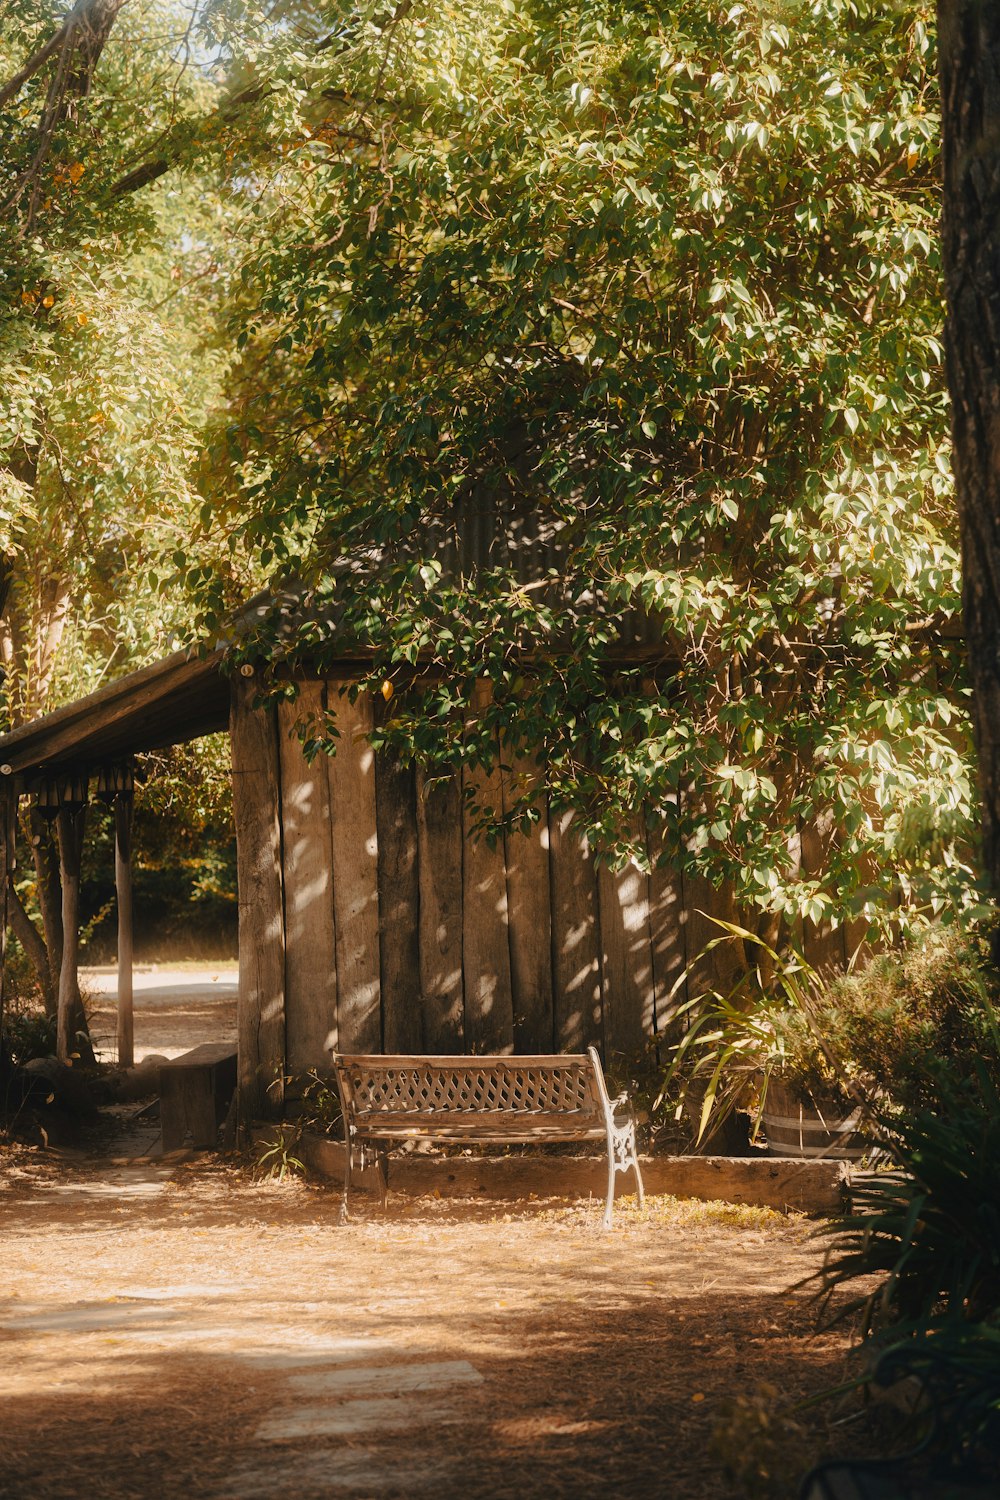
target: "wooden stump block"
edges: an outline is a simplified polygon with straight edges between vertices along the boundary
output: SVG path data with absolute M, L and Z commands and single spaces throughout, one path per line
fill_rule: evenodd
M 196 1149 L 212 1148 L 216 1143 L 219 1127 L 228 1109 L 236 1084 L 236 1051 L 230 1044 L 204 1044 L 164 1064 L 160 1067 L 160 1111 L 162 1147 L 165 1153 L 189 1144 Z

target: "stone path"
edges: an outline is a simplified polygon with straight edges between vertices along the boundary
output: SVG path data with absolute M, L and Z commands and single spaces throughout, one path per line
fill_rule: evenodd
M 269 1379 L 270 1414 L 256 1424 L 231 1475 L 214 1493 L 235 1500 L 293 1495 L 314 1486 L 374 1495 L 401 1486 L 408 1493 L 422 1492 L 433 1484 L 441 1465 L 423 1463 L 415 1470 L 412 1456 L 396 1446 L 398 1457 L 388 1458 L 382 1448 L 383 1435 L 393 1435 L 397 1444 L 410 1432 L 460 1421 L 463 1413 L 452 1397 L 456 1389 L 483 1384 L 483 1375 L 466 1359 L 399 1361 L 394 1341 L 361 1335 L 323 1336 L 300 1324 L 275 1325 L 256 1308 L 241 1321 L 238 1310 L 253 1300 L 253 1287 L 228 1283 L 191 1284 L 117 1290 L 109 1300 L 52 1306 L 43 1302 L 0 1305 L 0 1336 L 68 1337 L 80 1347 L 95 1343 L 139 1351 L 150 1358 L 180 1353 L 238 1364 Z M 92 1375 L 83 1370 L 54 1377 L 53 1391 L 85 1390 Z M 316 1439 L 338 1439 L 347 1446 L 321 1457 L 316 1451 Z M 358 1449 L 358 1441 L 377 1445 Z M 258 1338 L 265 1353 L 253 1348 Z

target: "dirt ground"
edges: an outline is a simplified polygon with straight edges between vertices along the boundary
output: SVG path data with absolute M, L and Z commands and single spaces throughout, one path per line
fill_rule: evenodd
M 599 1232 L 599 1206 L 397 1200 L 338 1225 L 337 1195 L 326 1187 L 254 1181 L 243 1169 L 208 1158 L 177 1164 L 19 1152 L 0 1157 L 0 1221 L 3 1249 L 0 1495 L 16 1500 L 68 1497 L 410 1497 L 660 1496 L 699 1500 L 743 1493 L 724 1467 L 759 1447 L 759 1467 L 787 1466 L 774 1494 L 794 1495 L 794 1475 L 825 1438 L 815 1424 L 768 1439 L 771 1412 L 843 1377 L 844 1336 L 818 1335 L 807 1296 L 788 1290 L 818 1259 L 805 1225 L 765 1213 L 655 1199 L 646 1218 L 620 1208 L 611 1234 Z
M 828 1442 L 826 1409 L 795 1417 L 775 1415 L 843 1378 L 848 1345 L 844 1333 L 818 1333 L 809 1295 L 789 1288 L 817 1265 L 821 1253 L 807 1223 L 764 1211 L 654 1198 L 645 1217 L 626 1199 L 609 1234 L 600 1233 L 600 1204 L 391 1198 L 385 1213 L 361 1197 L 349 1224 L 338 1223 L 339 1196 L 327 1186 L 257 1180 L 244 1162 L 216 1158 L 155 1159 L 156 1128 L 128 1106 L 109 1113 L 81 1150 L 56 1152 L 0 1145 L 0 1413 L 0 1496 L 5 1500 L 145 1500 L 149 1497 L 378 1500 L 619 1496 L 673 1500 L 733 1500 L 741 1494 L 793 1498 L 801 1472 Z M 189 1046 L 190 998 L 180 998 L 175 1039 Z M 156 1029 L 139 1004 L 135 1034 L 145 1048 Z
M 233 963 L 221 962 L 213 966 L 202 963 L 137 966 L 133 976 L 135 1037 L 134 1058 L 137 1063 L 152 1054 L 172 1058 L 204 1042 L 235 1041 L 238 969 Z M 81 968 L 80 979 L 96 1053 L 102 1061 L 116 1061 L 117 970 L 111 967 Z

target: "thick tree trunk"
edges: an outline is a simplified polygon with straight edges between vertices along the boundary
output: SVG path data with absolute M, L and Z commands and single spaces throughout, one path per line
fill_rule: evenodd
M 947 305 L 947 371 L 952 400 L 952 433 L 964 576 L 963 597 L 964 619 L 974 693 L 974 718 L 982 793 L 983 863 L 996 895 L 1000 895 L 1000 6 L 969 0 L 940 0 L 938 11 L 943 120 L 943 247 Z

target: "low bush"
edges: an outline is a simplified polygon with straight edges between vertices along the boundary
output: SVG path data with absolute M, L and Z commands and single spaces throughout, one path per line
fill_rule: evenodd
M 990 1064 L 951 1057 L 932 1070 L 937 1092 L 932 1102 L 895 1111 L 883 1121 L 899 1166 L 854 1188 L 852 1210 L 827 1226 L 833 1240 L 818 1278 L 821 1297 L 838 1319 L 859 1313 L 862 1337 L 871 1352 L 872 1380 L 881 1387 L 915 1380 L 922 1395 L 907 1404 L 906 1437 L 922 1463 L 939 1473 L 975 1479 L 995 1474 L 1000 1453 L 1000 1088 Z M 862 1290 L 840 1302 L 837 1295 L 860 1284 Z
M 876 957 L 864 971 L 837 978 L 822 986 L 814 985 L 803 1010 L 787 1016 L 783 1032 L 787 1068 L 814 1097 L 835 1092 L 845 1101 L 898 1110 L 930 1108 L 937 1104 L 951 1074 L 967 1075 L 974 1061 L 983 1066 L 996 1084 L 1000 1085 L 1000 979 L 990 963 L 986 936 L 956 928 L 932 928 L 901 950 Z
M 822 1293 L 828 1302 L 838 1291 L 862 1278 L 876 1277 L 878 1282 L 841 1307 L 840 1316 L 860 1311 L 864 1334 L 887 1329 L 910 1333 L 945 1319 L 1000 1320 L 1000 1089 L 981 1063 L 965 1077 L 939 1074 L 937 1106 L 895 1115 L 885 1123 L 899 1166 L 854 1186 L 852 1211 L 830 1223 L 833 1238 L 821 1276 Z
M 30 1060 L 55 1054 L 55 1019 L 47 1016 L 41 991 L 30 965 L 19 945 L 12 941 L 8 947 L 4 969 L 4 1001 L 2 1017 L 2 1039 L 10 1061 L 15 1065 L 22 1065 Z

